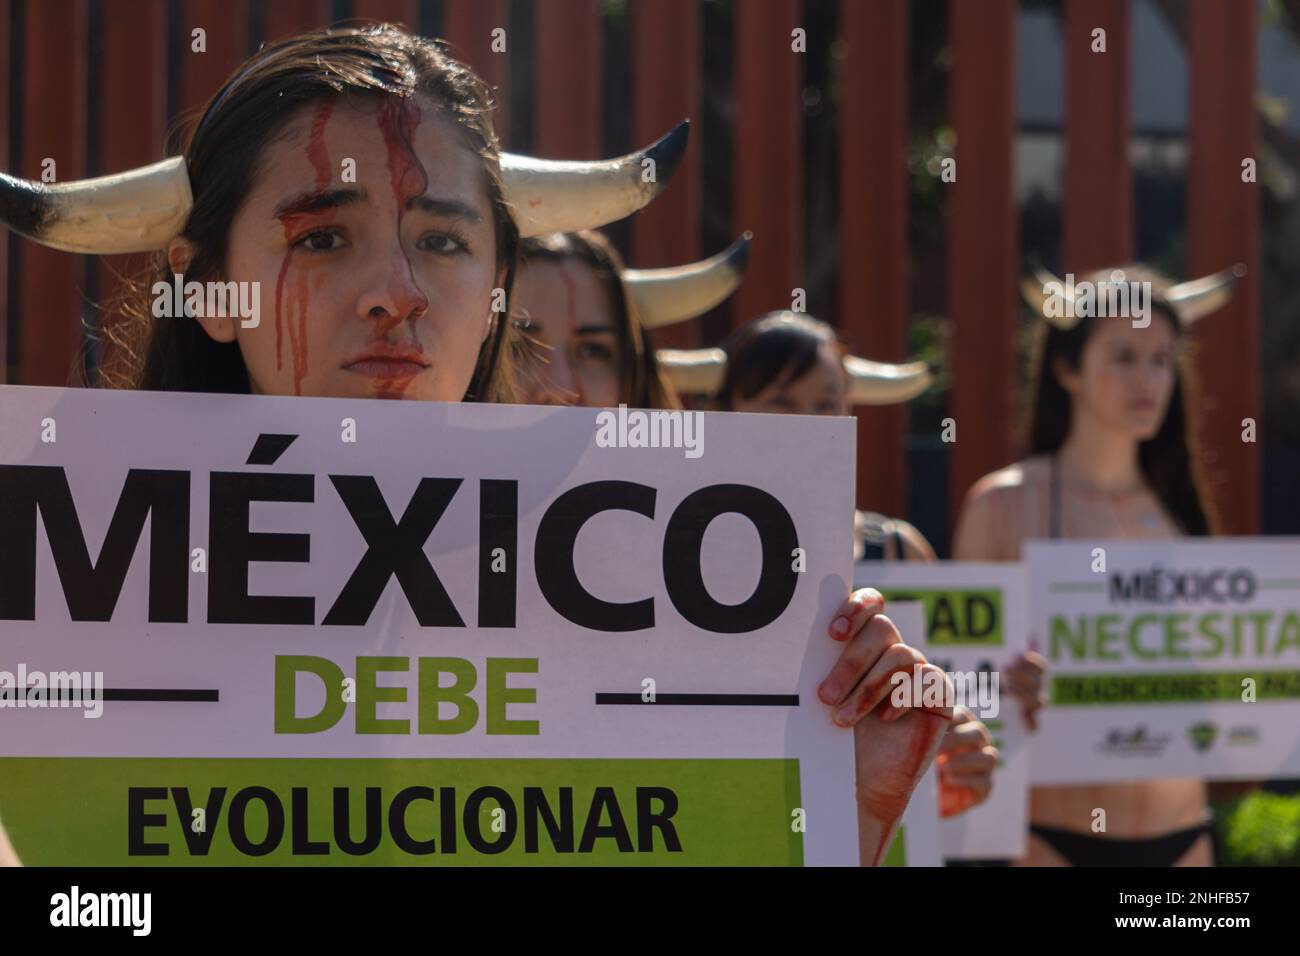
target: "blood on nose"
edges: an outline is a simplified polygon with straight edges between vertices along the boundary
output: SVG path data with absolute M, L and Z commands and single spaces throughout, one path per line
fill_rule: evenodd
M 377 331 L 379 335 L 385 335 L 400 323 L 418 318 L 428 311 L 429 300 L 417 283 L 410 263 L 404 251 L 399 249 L 393 253 L 394 258 L 385 281 L 382 310 Z

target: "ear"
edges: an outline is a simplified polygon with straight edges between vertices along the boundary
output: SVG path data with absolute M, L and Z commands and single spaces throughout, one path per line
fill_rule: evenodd
M 166 253 L 169 265 L 173 274 L 184 275 L 197 253 L 197 246 L 191 241 L 182 237 L 176 237 L 169 242 Z M 200 315 L 194 317 L 213 340 L 222 343 L 234 342 L 236 338 L 236 325 L 233 317 Z
M 1052 360 L 1052 372 L 1063 389 L 1071 395 L 1077 393 L 1080 383 L 1081 376 L 1079 370 L 1072 368 L 1064 358 L 1058 355 Z
M 183 237 L 176 237 L 169 242 L 166 251 L 168 262 L 174 274 L 184 274 L 197 253 L 197 246 L 191 241 Z

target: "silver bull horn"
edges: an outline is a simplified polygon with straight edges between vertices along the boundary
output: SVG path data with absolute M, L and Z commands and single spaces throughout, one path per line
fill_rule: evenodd
M 846 356 L 842 362 L 849 380 L 848 399 L 852 405 L 887 405 L 905 402 L 924 392 L 933 379 L 925 362 L 898 364 L 876 362 L 854 356 Z M 683 394 L 713 394 L 721 389 L 726 373 L 726 353 L 719 348 L 689 350 L 662 349 L 657 351 L 657 358 L 667 377 L 677 391 Z
M 42 244 L 69 252 L 99 254 L 136 253 L 162 249 L 184 229 L 193 201 L 184 157 L 173 157 L 158 163 L 114 175 L 59 184 L 43 184 L 0 174 L 0 221 L 16 232 Z M 500 160 L 508 201 L 513 207 L 523 236 L 591 228 L 621 219 L 643 207 L 661 192 L 679 164 L 685 149 L 689 128 L 686 121 L 644 150 L 603 162 L 546 161 L 503 152 Z
M 508 201 L 512 205 L 521 236 L 526 237 L 598 227 L 625 218 L 645 206 L 662 191 L 681 161 L 689 134 L 689 120 L 684 120 L 649 147 L 615 159 L 594 162 L 548 160 L 508 153 L 501 153 L 500 164 Z
M 163 248 L 169 240 L 180 233 L 193 202 L 184 158 L 176 157 L 120 174 L 59 184 L 42 184 L 0 174 L 0 220 L 17 232 L 49 247 L 71 252 L 103 254 L 143 252 Z
M 660 269 L 624 269 L 623 279 L 635 303 L 644 328 L 653 329 L 702 315 L 726 299 L 738 286 L 745 270 L 752 233 L 747 231 L 726 250 L 710 258 L 690 264 Z
M 1101 284 L 1113 281 L 1148 282 L 1154 296 L 1164 300 L 1173 310 L 1184 327 L 1220 309 L 1230 301 L 1235 283 L 1246 274 L 1246 267 L 1241 263 L 1204 277 L 1175 284 L 1167 277 L 1145 265 L 1137 263 L 1114 269 L 1099 270 L 1085 275 L 1081 280 Z M 1021 280 L 1022 295 L 1031 308 L 1054 326 L 1068 331 L 1078 323 L 1079 317 L 1072 303 L 1074 287 L 1035 262 L 1030 274 Z M 1052 285 L 1060 296 L 1061 308 L 1054 310 L 1057 314 L 1048 314 L 1047 304 L 1053 297 Z

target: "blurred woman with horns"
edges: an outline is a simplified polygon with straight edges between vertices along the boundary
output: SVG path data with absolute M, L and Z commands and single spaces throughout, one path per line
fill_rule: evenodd
M 1158 540 L 1211 534 L 1213 526 L 1201 489 L 1185 403 L 1192 385 L 1181 339 L 1187 326 L 1225 304 L 1242 267 L 1178 285 L 1140 264 L 1084 277 L 1094 289 L 1120 282 L 1149 282 L 1152 295 L 1145 325 L 1120 317 L 1081 317 L 1071 303 L 1049 309 L 1048 290 L 1072 289 L 1041 269 L 1021 286 L 1026 298 L 1044 319 L 1036 344 L 1027 459 L 980 479 L 969 492 L 954 535 L 955 559 L 1018 561 L 1024 540 L 1072 538 Z M 1030 835 L 1025 865 L 1208 865 L 1212 863 L 1205 782 L 1193 779 L 1167 779 L 1118 784 L 1032 788 L 1030 806 Z M 1044 660 L 1031 652 L 1012 687 L 1035 695 L 1040 706 Z M 1103 837 L 1090 831 L 1096 807 L 1106 808 L 1107 830 Z

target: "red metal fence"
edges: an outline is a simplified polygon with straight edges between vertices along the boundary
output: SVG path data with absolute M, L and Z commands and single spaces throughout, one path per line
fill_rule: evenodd
M 279 0 L 254 7 L 248 0 L 0 0 L 0 157 L 7 172 L 38 179 L 43 158 L 55 157 L 60 181 L 161 160 L 170 101 L 180 111 L 200 104 L 248 52 L 250 16 L 261 15 L 267 40 L 327 23 L 340 13 L 422 26 L 435 10 L 439 31 L 486 80 L 506 91 L 514 56 L 491 52 L 492 29 L 508 25 L 521 0 L 351 0 Z M 953 56 L 950 97 L 958 173 L 949 198 L 949 292 L 957 440 L 951 449 L 949 486 L 954 507 L 977 477 L 1012 460 L 1017 251 L 1012 162 L 1015 127 L 1015 0 L 952 0 L 950 25 Z M 1240 176 L 1241 161 L 1255 155 L 1255 4 L 1227 0 L 1189 0 L 1188 13 L 1191 161 L 1188 186 L 1188 272 L 1202 275 L 1242 260 L 1250 270 L 1226 316 L 1197 328 L 1203 400 L 1202 438 L 1213 472 L 1216 503 L 1232 533 L 1254 533 L 1259 523 L 1257 445 L 1241 443 L 1241 419 L 1258 417 L 1256 193 Z M 906 150 L 908 15 L 906 0 L 839 0 L 839 39 L 843 45 L 840 98 L 839 325 L 879 360 L 903 360 L 908 312 Z M 790 40 L 805 10 L 800 0 L 733 0 L 732 223 L 755 234 L 749 271 L 732 313 L 739 321 L 790 304 L 792 289 L 803 285 L 802 63 Z M 1064 0 L 1066 75 L 1064 265 L 1075 272 L 1130 257 L 1133 247 L 1132 176 L 1128 161 L 1130 0 Z M 79 358 L 89 276 L 86 261 L 0 234 L 0 367 L 12 383 L 65 384 Z M 601 150 L 601 0 L 534 0 L 533 125 L 538 154 L 595 157 Z M 633 139 L 647 142 L 683 116 L 700 117 L 702 91 L 701 0 L 631 0 L 631 118 Z M 702 253 L 700 130 L 672 188 L 632 224 L 630 260 L 640 268 L 684 261 Z M 877 510 L 905 515 L 904 411 L 859 409 L 859 501 Z M 96 264 L 96 295 L 111 295 L 113 263 Z M 677 329 L 659 344 L 701 345 L 697 329 Z M 1110 55 L 1090 56 L 1091 30 L 1106 28 Z M 206 53 L 190 53 L 191 29 L 206 30 Z M 94 63 L 84 54 L 92 24 L 101 32 Z M 87 109 L 88 89 L 103 97 L 97 116 Z

